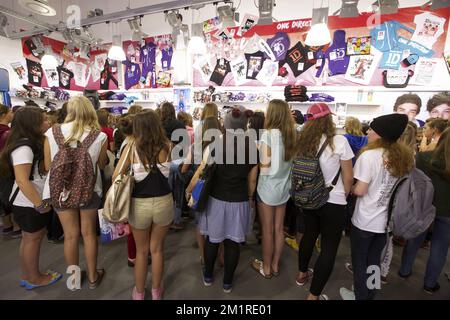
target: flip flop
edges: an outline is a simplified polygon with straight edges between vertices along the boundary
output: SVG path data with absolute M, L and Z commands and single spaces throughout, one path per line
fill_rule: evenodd
M 57 272 L 52 270 L 48 270 L 43 274 L 48 275 L 56 275 L 60 273 Z M 20 279 L 20 284 L 19 282 L 20 287 L 26 287 L 27 283 L 27 281 L 22 279 Z
M 27 281 L 23 280 L 25 285 L 25 289 L 28 290 L 32 290 L 38 288 L 49 286 L 54 284 L 59 281 L 62 277 L 62 274 L 60 274 L 56 272 L 48 274 L 52 276 L 52 278 L 50 282 L 46 284 L 40 285 L 38 285 L 32 284 Z
M 270 279 L 272 278 L 272 274 L 267 275 L 264 273 L 263 266 L 263 261 L 256 259 L 254 259 L 251 263 L 251 265 L 252 269 L 259 273 L 261 275 L 266 279 Z

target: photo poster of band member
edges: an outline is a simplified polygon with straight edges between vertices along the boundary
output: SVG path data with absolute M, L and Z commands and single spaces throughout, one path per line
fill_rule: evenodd
M 377 16 L 370 13 L 362 13 L 358 18 L 342 19 L 337 16 L 330 16 L 328 23 L 332 42 L 324 47 L 310 47 L 305 44 L 306 37 L 311 25 L 311 19 L 306 19 L 277 22 L 267 26 L 255 25 L 242 32 L 242 26 L 227 29 L 217 28 L 205 34 L 208 54 L 195 57 L 193 65 L 193 87 L 224 86 L 278 86 L 295 85 L 316 86 L 320 85 L 343 86 L 383 86 L 384 80 L 383 74 L 385 70 L 414 71 L 417 62 L 426 59 L 438 59 L 443 68 L 434 68 L 433 72 L 440 73 L 431 78 L 449 82 L 450 78 L 445 66 L 444 52 L 449 24 L 450 8 L 445 8 L 434 10 L 414 7 L 399 9 L 398 14 Z
M 51 47 L 58 63 L 56 67 L 46 68 L 41 64 L 42 54 L 32 38 L 26 38 L 22 39 L 22 50 L 26 63 L 28 71 L 28 83 L 34 86 L 46 88 L 57 87 L 64 90 L 81 91 L 86 89 L 93 90 L 114 90 L 119 88 L 118 69 L 119 62 L 107 59 L 107 55 L 110 45 L 105 45 L 100 48 L 95 48 L 90 51 L 89 59 L 80 58 L 78 54 L 78 49 L 74 50 L 69 50 L 64 42 L 59 41 L 46 37 L 42 37 L 42 44 Z
M 127 41 L 123 42 L 123 48 L 126 54 L 126 59 L 123 63 L 124 84 L 126 90 L 132 89 L 166 88 L 173 87 L 173 73 L 174 71 L 172 62 L 173 52 L 173 46 L 172 35 L 161 35 L 163 36 L 150 37 L 137 41 Z

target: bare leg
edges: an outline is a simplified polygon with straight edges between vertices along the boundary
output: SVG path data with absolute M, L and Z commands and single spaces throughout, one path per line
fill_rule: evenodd
M 284 246 L 284 220 L 286 208 L 286 204 L 282 206 L 277 206 L 275 210 L 274 243 L 274 251 L 273 258 L 271 266 L 273 272 L 278 273 L 279 271 L 279 263 L 282 253 Z
M 80 233 L 79 210 L 66 210 L 57 214 L 61 222 L 63 228 L 64 234 L 64 254 L 67 266 L 71 266 L 74 265 L 79 266 L 79 245 Z
M 150 239 L 150 249 L 152 257 L 152 289 L 160 289 L 161 287 L 162 280 L 164 268 L 164 240 L 171 226 L 161 226 L 154 224 L 152 228 Z
M 20 255 L 23 277 L 22 279 L 27 281 L 32 284 L 39 285 L 45 284 L 51 281 L 51 275 L 47 275 L 43 274 L 39 271 L 39 266 L 40 248 L 42 240 L 45 235 L 46 229 L 44 228 L 39 231 L 32 233 L 22 231 L 22 238 L 20 248 Z
M 83 237 L 85 255 L 87 267 L 88 278 L 90 282 L 95 282 L 97 279 L 97 268 L 98 246 L 98 241 L 96 231 L 96 225 L 98 210 L 83 210 L 80 212 L 81 222 L 81 233 Z
M 141 230 L 133 228 L 132 230 L 136 244 L 136 258 L 134 270 L 135 276 L 135 285 L 138 293 L 144 293 L 148 269 L 148 258 L 150 243 L 150 229 Z M 152 257 L 152 266 L 155 264 L 154 257 Z
M 274 225 L 275 207 L 272 207 L 260 202 L 258 205 L 258 210 L 260 217 L 261 224 L 262 230 L 263 258 L 263 269 L 265 275 L 271 275 L 271 268 L 274 249 Z

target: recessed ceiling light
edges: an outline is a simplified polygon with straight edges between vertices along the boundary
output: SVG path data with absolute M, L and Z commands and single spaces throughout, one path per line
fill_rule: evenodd
M 47 0 L 19 0 L 19 4 L 24 8 L 36 14 L 46 16 L 55 16 L 56 14 L 56 10 L 49 5 Z

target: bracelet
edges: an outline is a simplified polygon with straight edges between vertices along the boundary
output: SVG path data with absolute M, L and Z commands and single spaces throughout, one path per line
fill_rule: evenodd
M 37 206 L 34 207 L 36 211 L 40 212 L 38 213 L 42 213 L 44 212 L 49 208 L 50 204 L 46 201 L 44 200 L 41 205 Z

